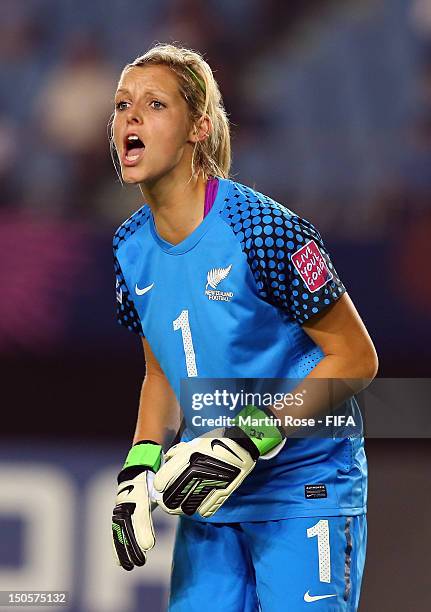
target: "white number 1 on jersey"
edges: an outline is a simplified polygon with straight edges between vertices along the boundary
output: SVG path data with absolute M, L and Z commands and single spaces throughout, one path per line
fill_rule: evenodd
M 197 370 L 196 361 L 188 315 L 188 310 L 183 310 L 177 319 L 173 320 L 173 327 L 175 331 L 181 329 L 187 372 L 188 377 L 194 377 L 198 376 Z
M 330 549 L 329 526 L 328 520 L 319 520 L 317 524 L 307 529 L 307 538 L 317 537 L 319 568 L 319 578 L 321 582 L 330 583 L 331 581 L 331 570 Z

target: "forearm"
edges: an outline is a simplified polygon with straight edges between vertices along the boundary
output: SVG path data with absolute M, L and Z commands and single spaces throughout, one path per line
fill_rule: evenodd
M 363 362 L 359 359 L 347 364 L 345 359 L 336 355 L 327 355 L 319 363 L 301 382 L 291 393 L 294 398 L 300 393 L 301 402 L 287 405 L 280 410 L 271 409 L 275 416 L 281 419 L 287 436 L 291 435 L 299 428 L 287 425 L 285 417 L 289 415 L 296 419 L 308 419 L 320 417 L 333 411 L 352 396 L 368 386 L 376 374 L 376 370 L 373 364 L 368 361 Z
M 163 374 L 155 373 L 148 373 L 145 378 L 141 390 L 138 417 L 133 442 L 134 444 L 141 440 L 152 440 L 160 444 L 165 448 L 169 446 L 174 438 L 179 429 L 181 421 L 181 411 L 173 391 Z

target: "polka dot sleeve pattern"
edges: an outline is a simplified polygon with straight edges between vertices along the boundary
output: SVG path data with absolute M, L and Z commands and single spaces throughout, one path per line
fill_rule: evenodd
M 345 292 L 345 288 L 338 276 L 319 233 L 312 224 L 270 198 L 240 184 L 234 184 L 222 214 L 236 235 L 246 256 L 261 297 L 282 311 L 291 319 L 302 325 L 308 320 L 336 301 Z
M 132 331 L 137 334 L 143 336 L 143 332 L 141 322 L 132 300 L 117 258 L 115 256 L 114 265 L 116 280 L 116 316 L 118 324 L 125 326 L 130 331 Z
M 129 330 L 139 335 L 143 336 L 142 324 L 129 291 L 120 265 L 117 258 L 117 252 L 136 231 L 147 221 L 149 214 L 148 206 L 144 206 L 135 213 L 121 225 L 115 233 L 113 241 L 114 265 L 116 280 L 116 316 L 118 323 L 124 326 Z

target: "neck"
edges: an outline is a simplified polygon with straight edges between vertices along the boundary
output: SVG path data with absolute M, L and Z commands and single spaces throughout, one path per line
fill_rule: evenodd
M 165 240 L 173 244 L 177 244 L 183 240 L 199 225 L 203 218 L 206 180 L 200 175 L 194 178 L 186 177 L 167 176 L 153 184 L 141 183 L 140 189 L 145 201 L 151 208 L 158 234 Z

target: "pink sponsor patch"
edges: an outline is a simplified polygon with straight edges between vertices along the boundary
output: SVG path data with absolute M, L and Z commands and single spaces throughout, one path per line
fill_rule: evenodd
M 312 293 L 318 290 L 334 277 L 328 268 L 325 260 L 322 254 L 314 240 L 310 240 L 292 255 L 291 259 L 307 288 Z

